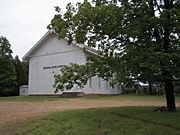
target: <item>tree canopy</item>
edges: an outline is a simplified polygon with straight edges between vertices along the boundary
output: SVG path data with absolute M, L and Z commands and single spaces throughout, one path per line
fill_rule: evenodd
M 8 59 L 12 58 L 12 50 L 10 48 L 11 46 L 9 42 L 6 38 L 1 36 L 0 39 L 0 58 L 8 58 Z
M 132 82 L 160 82 L 164 84 L 167 102 L 167 108 L 171 111 L 175 111 L 175 99 L 174 94 L 173 81 L 180 78 L 180 24 L 180 4 L 175 0 L 101 0 L 97 0 L 92 3 L 85 0 L 82 4 L 78 3 L 76 9 L 70 4 L 67 5 L 67 13 L 62 14 L 59 9 L 61 8 L 55 7 L 58 12 L 53 18 L 49 27 L 55 30 L 59 37 L 68 39 L 69 44 L 73 41 L 80 43 L 92 48 L 97 49 L 99 53 L 102 57 L 97 60 L 91 61 L 91 63 L 100 63 L 103 65 L 97 67 L 97 74 L 106 78 L 109 76 L 113 76 L 113 82 L 120 83 L 126 83 L 128 80 Z

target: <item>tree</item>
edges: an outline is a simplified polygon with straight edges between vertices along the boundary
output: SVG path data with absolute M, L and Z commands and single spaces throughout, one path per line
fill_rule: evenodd
M 23 82 L 22 80 L 23 83 L 21 84 L 26 85 L 28 84 L 29 70 L 29 61 L 24 60 L 22 61 L 21 62 L 21 63 L 23 71 Z
M 13 58 L 13 63 L 15 67 L 16 75 L 17 76 L 16 79 L 17 84 L 16 87 L 17 95 L 20 95 L 18 94 L 19 92 L 19 87 L 28 83 L 28 71 L 27 73 L 28 69 L 28 63 L 25 61 L 21 62 L 18 57 L 19 56 L 15 56 L 14 60 Z
M 173 80 L 179 78 L 180 74 L 180 34 L 180 9 L 179 11 L 180 6 L 178 1 L 172 0 L 121 0 L 96 0 L 94 5 L 86 0 L 83 3 L 78 5 L 77 11 L 73 11 L 74 8 L 68 8 L 68 10 L 71 14 L 70 19 L 71 25 L 68 25 L 69 22 L 60 14 L 55 15 L 50 26 L 56 31 L 60 38 L 68 38 L 70 42 L 74 40 L 87 46 L 93 48 L 98 48 L 99 54 L 103 56 L 104 60 L 101 64 L 105 64 L 107 66 L 99 66 L 99 68 L 105 67 L 109 69 L 108 73 L 112 74 L 115 81 L 113 82 L 121 82 L 126 83 L 128 80 L 132 82 L 142 81 L 147 82 L 163 82 L 166 94 L 167 107 L 169 111 L 176 111 L 174 91 Z M 99 72 L 99 75 L 104 76 L 110 75 L 103 72 Z M 63 26 L 65 32 L 62 37 L 61 35 Z M 71 34 L 71 38 L 69 38 L 69 31 Z M 109 60 L 112 62 L 105 62 Z M 96 71 L 103 71 L 101 69 Z M 111 64 L 116 63 L 118 64 Z
M 10 46 L 11 46 L 8 40 L 4 37 L 0 37 L 0 96 L 8 96 L 12 94 L 13 95 L 15 94 L 14 90 L 16 82 L 15 79 L 16 81 L 16 75 L 14 65 L 12 63 L 12 49 L 11 51 Z

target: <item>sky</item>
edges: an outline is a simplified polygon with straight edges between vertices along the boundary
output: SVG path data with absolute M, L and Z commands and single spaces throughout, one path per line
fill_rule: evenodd
M 58 6 L 61 8 L 64 13 L 65 11 L 66 6 L 70 1 L 74 6 L 77 2 L 81 2 L 84 0 L 0 0 L 0 36 L 5 36 L 9 41 L 11 45 L 11 48 L 13 52 L 13 56 L 14 56 L 18 55 L 20 59 L 33 47 L 44 34 L 48 31 L 47 26 L 50 22 L 56 12 L 54 10 L 54 6 Z

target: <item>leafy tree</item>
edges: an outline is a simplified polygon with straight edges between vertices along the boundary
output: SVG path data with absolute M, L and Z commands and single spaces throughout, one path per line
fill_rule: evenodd
M 13 58 L 13 63 L 15 67 L 16 73 L 17 78 L 16 79 L 17 84 L 16 89 L 18 95 L 19 87 L 28 83 L 28 71 L 27 73 L 28 69 L 28 63 L 25 61 L 21 62 L 18 57 L 19 56 L 15 56 L 14 60 Z
M 115 82 L 121 82 L 126 83 L 128 79 L 131 82 L 135 83 L 139 81 L 144 82 L 163 82 L 166 94 L 167 107 L 169 111 L 176 111 L 173 81 L 179 79 L 180 73 L 180 26 L 179 28 L 180 20 L 180 6 L 178 2 L 179 1 L 171 0 L 98 0 L 94 1 L 95 6 L 86 0 L 82 4 L 78 4 L 77 10 L 75 12 L 72 7 L 67 9 L 67 13 L 70 13 L 69 20 L 66 17 L 59 13 L 54 17 L 49 28 L 54 28 L 60 38 L 68 38 L 70 43 L 74 40 L 87 46 L 93 48 L 98 48 L 99 54 L 103 56 L 102 61 L 96 61 L 94 62 L 103 64 L 105 66 L 98 66 L 99 70 L 96 70 L 100 76 L 113 76 Z M 101 72 L 106 71 L 108 72 Z
M 0 37 L 0 96 L 6 96 L 13 95 L 15 94 L 14 87 L 15 89 L 16 80 L 15 82 L 16 78 L 16 74 L 14 66 L 12 63 L 12 54 L 11 56 L 12 50 L 11 51 L 10 47 L 11 46 L 8 40 L 4 37 Z

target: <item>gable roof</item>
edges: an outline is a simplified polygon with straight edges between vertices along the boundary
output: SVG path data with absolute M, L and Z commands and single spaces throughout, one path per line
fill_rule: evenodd
M 32 48 L 24 55 L 22 59 L 25 60 L 30 58 L 34 51 L 40 47 L 41 43 L 45 41 L 47 39 L 53 34 L 57 35 L 56 34 L 55 31 L 51 29 L 52 30 L 50 30 L 47 32 L 46 33 Z M 98 53 L 97 50 L 91 48 L 84 45 L 80 45 L 80 44 L 73 43 L 73 45 L 75 45 L 81 49 L 83 49 L 88 52 L 94 55 L 100 56 L 99 55 Z
M 40 44 L 52 34 L 55 33 L 54 30 L 50 30 L 47 32 L 46 33 L 34 46 L 24 55 L 22 59 L 26 59 L 30 58 L 30 57 L 35 50 L 40 46 Z

